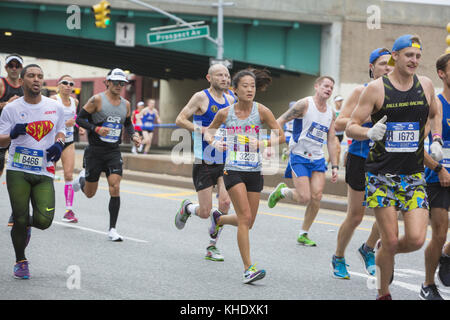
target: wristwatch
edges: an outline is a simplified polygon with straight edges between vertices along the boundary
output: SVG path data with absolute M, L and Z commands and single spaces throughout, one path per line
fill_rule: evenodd
M 434 172 L 439 173 L 443 168 L 442 164 L 439 163 L 433 170 Z

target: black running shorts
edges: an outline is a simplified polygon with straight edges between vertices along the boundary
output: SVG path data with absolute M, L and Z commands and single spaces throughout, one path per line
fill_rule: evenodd
M 223 176 L 223 172 L 224 164 L 206 164 L 203 160 L 201 164 L 197 163 L 193 163 L 193 169 L 192 174 L 194 186 L 197 192 L 207 188 L 213 186 L 217 185 L 217 181 L 219 177 Z
M 85 150 L 84 154 L 83 165 L 85 169 L 85 177 L 86 181 L 91 182 L 97 182 L 102 172 L 106 172 L 105 173 L 107 177 L 112 174 L 117 174 L 122 176 L 123 168 L 123 162 L 120 150 L 119 148 L 114 148 L 95 146 L 89 145 Z
M 234 186 L 240 183 L 244 183 L 248 192 L 261 192 L 263 188 L 264 181 L 260 171 L 254 172 L 239 171 L 225 170 L 223 175 L 224 179 L 224 183 L 227 190 L 231 189 Z
M 345 178 L 346 183 L 353 189 L 356 191 L 365 191 L 365 172 L 364 168 L 366 159 L 349 153 L 347 155 L 346 169 Z
M 430 209 L 435 208 L 443 208 L 447 210 L 447 212 L 450 206 L 450 187 L 443 187 L 438 183 L 432 183 L 427 185 L 426 190 L 427 192 Z

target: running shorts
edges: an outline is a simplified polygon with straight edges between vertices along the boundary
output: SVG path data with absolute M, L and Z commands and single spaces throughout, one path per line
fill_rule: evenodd
M 443 208 L 447 210 L 447 212 L 450 206 L 450 187 L 443 187 L 438 183 L 432 183 L 427 185 L 426 189 L 429 200 L 430 209 L 431 208 Z
M 348 153 L 347 155 L 346 168 L 345 177 L 345 181 L 353 190 L 358 191 L 365 191 L 365 185 L 366 181 L 365 172 L 365 158 L 361 157 Z
M 292 178 L 293 174 L 297 177 L 307 176 L 309 179 L 314 171 L 323 172 L 327 171 L 326 163 L 324 158 L 316 160 L 310 160 L 301 156 L 291 153 L 290 155 L 288 164 L 285 173 L 285 178 Z
M 263 188 L 264 181 L 260 171 L 248 172 L 244 171 L 226 170 L 223 172 L 224 182 L 227 191 L 236 185 L 240 183 L 244 183 L 248 192 L 261 192 Z
M 217 185 L 217 181 L 223 174 L 224 164 L 208 164 L 203 161 L 200 163 L 194 163 L 193 166 L 192 176 L 195 189 L 197 192 L 207 188 L 213 186 Z
M 85 149 L 83 161 L 83 166 L 85 169 L 85 177 L 86 181 L 91 182 L 97 182 L 102 172 L 106 172 L 105 173 L 107 177 L 112 174 L 117 174 L 122 176 L 123 170 L 123 162 L 120 150 L 119 148 L 111 148 L 109 147 L 95 146 L 90 145 Z
M 428 199 L 426 191 L 426 183 L 423 172 L 410 175 L 399 175 L 381 174 L 377 175 L 367 172 L 366 177 L 366 200 L 368 208 L 387 207 L 394 206 L 403 211 L 410 211 L 416 208 L 429 209 Z

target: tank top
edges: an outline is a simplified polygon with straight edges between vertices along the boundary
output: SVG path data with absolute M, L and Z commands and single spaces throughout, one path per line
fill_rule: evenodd
M 306 113 L 302 118 L 294 119 L 293 133 L 289 143 L 289 148 L 291 153 L 298 155 L 311 160 L 318 160 L 324 158 L 323 146 L 327 140 L 327 136 L 333 117 L 333 110 L 327 103 L 327 110 L 324 112 L 320 112 L 317 108 L 312 97 L 308 97 L 308 108 Z
M 57 94 L 56 97 L 57 101 L 63 106 L 64 114 L 64 123 L 70 119 L 71 119 L 75 118 L 76 112 L 76 105 L 75 100 L 73 97 L 69 96 L 70 102 L 70 106 L 65 106 L 62 101 L 60 94 Z M 74 140 L 74 126 L 69 127 L 65 126 L 65 141 L 66 143 L 73 142 Z
M 156 113 L 154 110 L 153 113 L 147 112 L 142 118 L 142 124 L 141 128 L 144 130 L 152 131 L 154 128 L 154 124 L 156 117 Z
M 253 150 L 250 145 L 250 139 L 260 139 L 260 129 L 262 129 L 262 125 L 257 103 L 253 101 L 252 109 L 249 115 L 246 119 L 241 119 L 236 116 L 235 111 L 235 103 L 230 107 L 225 124 L 227 134 L 226 138 L 227 148 L 226 162 L 224 168 L 226 170 L 253 172 L 261 171 L 262 163 L 261 155 L 259 150 Z
M 204 140 L 203 134 L 197 132 L 193 132 L 194 150 L 194 155 L 196 159 L 202 160 L 208 163 L 213 164 L 223 164 L 225 160 L 225 153 L 215 152 L 217 151 Z M 213 120 L 215 116 L 219 110 L 229 106 L 229 103 L 224 93 L 223 96 L 225 103 L 224 104 L 220 104 L 214 100 L 207 89 L 203 90 L 209 100 L 207 109 L 204 114 L 200 115 L 193 115 L 194 124 L 204 127 L 208 127 Z M 220 135 L 220 129 L 219 132 Z
M 0 77 L 0 78 L 3 83 L 4 87 L 4 91 L 3 96 L 0 97 L 0 102 L 5 102 L 15 95 L 19 96 L 23 96 L 24 95 L 23 90 L 21 86 L 15 87 L 9 83 L 7 79 L 4 77 Z M 0 115 L 2 111 L 2 109 L 1 108 L 0 111 Z
M 442 103 L 442 111 L 443 115 L 442 126 L 442 138 L 444 143 L 443 147 L 443 151 L 444 157 L 440 162 L 446 170 L 450 172 L 450 104 L 441 93 L 438 97 Z M 438 174 L 432 170 L 427 167 L 426 166 L 425 171 L 426 179 L 427 183 L 438 183 L 439 181 Z M 432 142 L 432 136 L 430 132 L 429 139 Z
M 373 141 L 369 139 L 360 141 L 353 139 L 348 149 L 349 153 L 363 158 L 367 158 L 369 151 L 370 147 L 373 145 Z M 371 128 L 373 126 L 372 122 L 368 122 L 368 123 L 363 124 L 363 127 Z M 368 83 L 365 83 L 364 86 L 367 87 Z
M 387 114 L 386 133 L 383 139 L 374 143 L 369 152 L 366 162 L 366 171 L 375 174 L 405 174 L 410 175 L 424 171 L 423 158 L 425 133 L 425 125 L 428 118 L 429 106 L 425 96 L 425 93 L 416 75 L 414 75 L 414 79 L 412 87 L 406 91 L 400 91 L 395 89 L 387 76 L 383 76 L 382 80 L 384 85 L 385 97 L 383 104 L 380 110 L 371 116 L 372 123 L 375 123 Z
M 88 139 L 90 145 L 99 146 L 118 147 L 121 142 L 122 129 L 125 121 L 127 112 L 126 101 L 124 98 L 120 97 L 121 101 L 119 105 L 115 106 L 111 104 L 104 92 L 103 91 L 100 95 L 102 103 L 102 107 L 100 111 L 92 114 L 91 117 L 93 124 L 97 126 L 101 126 L 111 128 L 107 136 L 103 137 L 94 132 L 89 132 Z

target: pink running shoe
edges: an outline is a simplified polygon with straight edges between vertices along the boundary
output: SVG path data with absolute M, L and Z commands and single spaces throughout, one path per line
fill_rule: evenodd
M 78 220 L 75 216 L 73 211 L 71 210 L 66 210 L 66 211 L 62 219 L 62 221 L 70 223 L 77 223 L 78 221 Z

